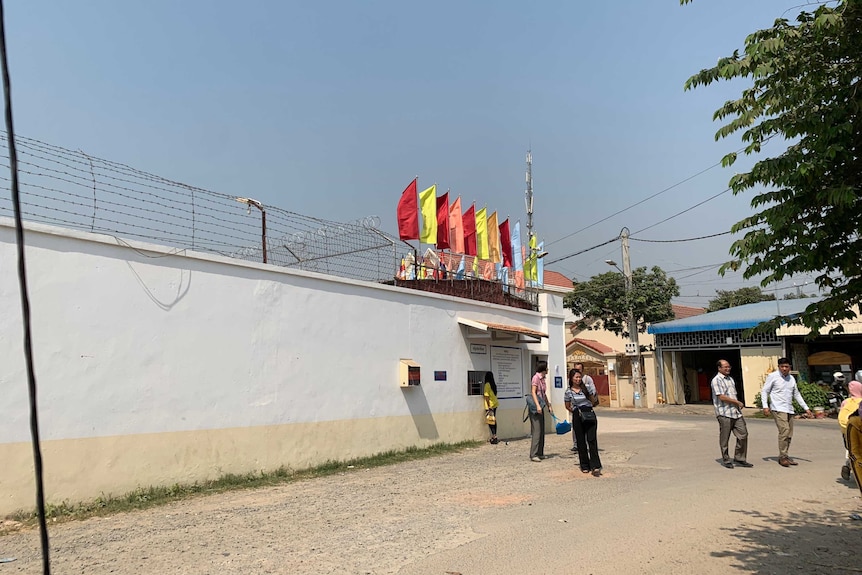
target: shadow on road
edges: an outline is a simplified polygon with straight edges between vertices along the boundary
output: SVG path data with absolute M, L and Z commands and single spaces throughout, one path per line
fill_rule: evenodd
M 862 520 L 851 520 L 851 514 L 862 513 L 858 500 L 850 500 L 847 510 L 798 511 L 784 514 L 737 510 L 739 525 L 725 528 L 739 543 L 738 548 L 711 552 L 712 557 L 730 558 L 734 560 L 734 566 L 746 572 L 762 574 L 770 573 L 797 572 L 817 574 L 852 573 L 862 572 L 862 555 L 859 551 L 859 543 L 862 538 Z M 805 501 L 803 505 L 816 507 L 816 501 Z

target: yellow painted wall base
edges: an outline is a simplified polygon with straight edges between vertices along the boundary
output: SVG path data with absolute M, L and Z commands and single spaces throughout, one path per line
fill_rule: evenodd
M 330 460 L 342 461 L 415 446 L 424 447 L 437 443 L 487 439 L 489 431 L 484 422 L 484 411 L 466 413 L 395 417 L 256 427 L 90 438 L 42 442 L 46 499 L 49 503 L 80 502 L 94 499 L 103 494 L 119 496 L 140 487 L 163 486 L 214 479 L 228 473 L 240 474 L 258 471 L 271 471 L 283 466 L 297 470 L 316 466 Z M 35 508 L 35 489 L 31 443 L 0 444 L 0 515 Z M 524 429 L 520 409 L 498 410 L 499 437 L 523 437 Z
M 755 395 L 762 390 L 767 375 L 777 369 L 777 361 L 783 352 L 781 347 L 765 347 L 763 348 L 742 348 L 741 353 L 741 367 L 743 375 L 745 399 L 747 407 L 754 407 Z

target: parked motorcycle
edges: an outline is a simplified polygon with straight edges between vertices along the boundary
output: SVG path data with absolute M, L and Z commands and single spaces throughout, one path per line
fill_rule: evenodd
M 833 381 L 831 385 L 831 390 L 826 394 L 830 409 L 833 414 L 837 414 L 843 401 L 850 396 L 846 386 L 846 379 L 843 373 L 839 372 L 833 373 Z

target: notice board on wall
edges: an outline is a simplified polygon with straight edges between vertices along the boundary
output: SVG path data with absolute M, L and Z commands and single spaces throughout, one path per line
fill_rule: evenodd
M 522 358 L 522 351 L 519 347 L 491 346 L 491 370 L 494 374 L 498 390 L 498 399 L 511 399 L 522 398 L 524 394 L 522 382 L 523 375 Z

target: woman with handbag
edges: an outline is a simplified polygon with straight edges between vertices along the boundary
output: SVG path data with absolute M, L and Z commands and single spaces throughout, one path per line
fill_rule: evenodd
M 492 371 L 488 371 L 485 375 L 485 382 L 483 394 L 484 400 L 485 418 L 490 430 L 491 436 L 489 440 L 490 444 L 498 444 L 498 439 L 496 433 L 497 432 L 496 415 L 496 410 L 499 404 L 497 396 L 497 388 Z
M 599 455 L 597 441 L 597 418 L 593 407 L 599 403 L 597 392 L 594 385 L 583 382 L 581 371 L 572 368 L 568 374 L 568 388 L 565 393 L 564 398 L 566 409 L 572 413 L 572 431 L 575 435 L 577 443 L 580 468 L 583 473 L 591 473 L 597 477 L 601 475 L 602 466 Z

